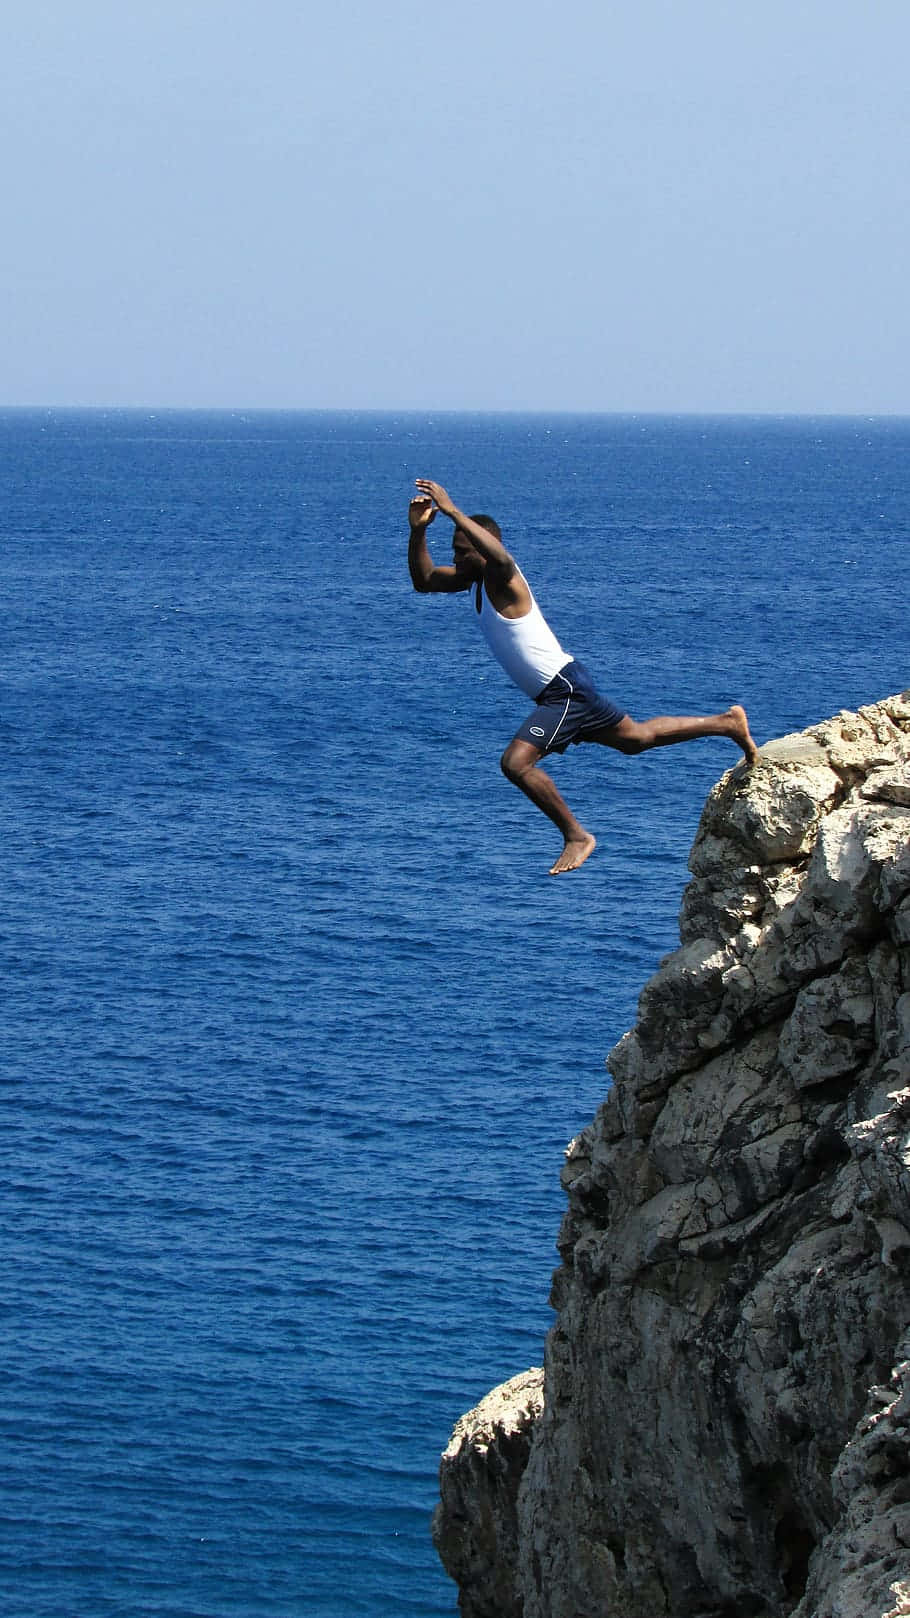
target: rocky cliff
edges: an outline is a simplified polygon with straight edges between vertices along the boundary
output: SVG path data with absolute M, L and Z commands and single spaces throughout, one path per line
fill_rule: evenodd
M 910 1613 L 910 692 L 764 746 L 752 771 L 739 765 L 710 794 L 693 847 L 680 921 L 680 945 L 641 992 L 638 1022 L 607 1058 L 614 1084 L 592 1124 L 568 1148 L 563 1176 L 568 1199 L 552 1296 L 558 1319 L 547 1341 L 545 1365 L 496 1391 L 459 1423 L 443 1459 L 434 1536 L 467 1618 L 887 1618 Z

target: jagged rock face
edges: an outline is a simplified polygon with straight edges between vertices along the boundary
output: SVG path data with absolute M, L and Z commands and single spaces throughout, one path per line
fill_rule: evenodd
M 441 1498 L 432 1522 L 433 1541 L 445 1568 L 459 1586 L 459 1605 L 464 1618 L 522 1618 L 522 1600 L 515 1578 L 518 1555 L 517 1497 L 529 1455 L 533 1430 L 543 1408 L 543 1369 L 533 1368 L 492 1391 L 457 1423 L 440 1466 Z
M 514 1552 L 498 1557 L 497 1578 L 513 1605 L 461 1607 L 479 1618 L 742 1618 L 868 1618 L 910 1612 L 910 692 L 763 748 L 752 771 L 738 766 L 710 794 L 695 841 L 681 914 L 681 945 L 642 991 L 637 1025 L 609 1055 L 614 1086 L 592 1124 L 569 1148 L 563 1175 L 569 1201 L 552 1296 L 559 1318 L 546 1346 L 545 1395 L 519 1492 Z

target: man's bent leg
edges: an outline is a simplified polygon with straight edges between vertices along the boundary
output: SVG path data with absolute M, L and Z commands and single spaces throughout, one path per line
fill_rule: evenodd
M 588 858 L 595 848 L 595 839 L 574 816 L 552 780 L 538 765 L 543 753 L 526 741 L 517 737 L 509 745 L 501 757 L 500 764 L 504 774 L 514 784 L 557 826 L 564 838 L 564 849 L 550 870 L 550 874 L 560 874 L 577 868 Z
M 757 756 L 757 748 L 751 735 L 745 710 L 740 705 L 734 705 L 723 713 L 704 717 L 684 716 L 659 716 L 639 722 L 625 716 L 618 724 L 593 735 L 588 738 L 628 754 L 636 754 L 656 747 L 672 745 L 704 737 L 724 737 L 732 740 L 740 746 L 749 764 L 753 764 Z

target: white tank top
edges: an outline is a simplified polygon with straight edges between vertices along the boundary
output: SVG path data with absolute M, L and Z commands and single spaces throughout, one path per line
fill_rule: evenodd
M 502 616 L 492 604 L 481 581 L 480 588 L 481 610 L 477 615 L 474 588 L 469 594 L 473 610 L 479 618 L 481 629 L 492 652 L 514 683 L 533 699 L 571 659 L 571 655 L 563 649 L 547 623 L 532 593 L 530 610 L 523 616 L 513 619 Z

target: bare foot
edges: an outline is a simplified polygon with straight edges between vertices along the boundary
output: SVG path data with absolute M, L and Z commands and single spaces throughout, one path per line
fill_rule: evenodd
M 596 845 L 596 840 L 592 834 L 584 833 L 582 837 L 575 839 L 567 839 L 563 850 L 559 857 L 550 869 L 550 874 L 560 874 L 577 868 L 584 863 L 593 852 Z
M 743 707 L 739 705 L 733 705 L 726 712 L 726 716 L 731 720 L 729 735 L 743 750 L 747 764 L 752 766 L 756 761 L 759 752 L 750 732 L 746 713 Z

